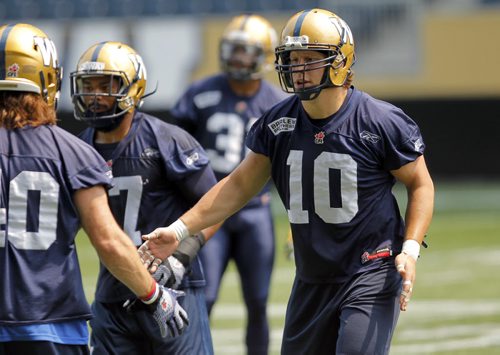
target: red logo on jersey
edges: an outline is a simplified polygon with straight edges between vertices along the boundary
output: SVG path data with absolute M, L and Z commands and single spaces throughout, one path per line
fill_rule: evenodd
M 324 143 L 325 133 L 324 131 L 320 131 L 314 135 L 314 140 L 315 144 L 322 144 Z

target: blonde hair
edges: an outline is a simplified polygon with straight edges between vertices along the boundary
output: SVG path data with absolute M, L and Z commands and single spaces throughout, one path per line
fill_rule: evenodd
M 0 127 L 11 129 L 21 128 L 28 125 L 34 127 L 45 125 L 55 125 L 57 121 L 55 109 L 47 104 L 47 102 L 38 94 L 26 92 L 1 91 L 0 94 Z

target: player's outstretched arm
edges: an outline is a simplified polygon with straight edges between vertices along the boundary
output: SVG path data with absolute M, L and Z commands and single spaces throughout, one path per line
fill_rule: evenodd
M 255 195 L 261 190 L 270 177 L 271 167 L 269 158 L 260 154 L 250 152 L 247 156 L 232 173 L 220 181 L 205 194 L 196 205 L 168 227 L 158 228 L 148 235 L 142 237 L 149 241 L 143 244 L 139 250 L 144 263 L 148 265 L 154 261 L 155 257 L 163 260 L 170 256 L 177 247 L 178 241 L 197 233 L 204 229 L 222 222 L 240 209 Z
M 178 303 L 177 299 L 181 294 L 158 285 L 143 265 L 135 247 L 129 238 L 120 228 L 116 222 L 109 208 L 106 192 L 102 186 L 95 186 L 90 188 L 82 189 L 75 192 L 74 201 L 79 212 L 82 224 L 101 261 L 110 272 L 134 292 L 142 302 L 146 303 L 158 325 L 163 336 L 176 336 L 182 333 L 188 323 L 187 314 Z
M 394 176 L 406 186 L 408 197 L 405 219 L 406 227 L 402 253 L 395 258 L 396 267 L 403 279 L 403 287 L 400 299 L 400 306 L 401 310 L 405 311 L 411 296 L 416 276 L 416 262 L 418 258 L 421 245 L 432 219 L 434 200 L 434 186 L 426 165 L 424 157 L 422 155 L 414 161 L 405 165 L 399 169 L 391 172 Z

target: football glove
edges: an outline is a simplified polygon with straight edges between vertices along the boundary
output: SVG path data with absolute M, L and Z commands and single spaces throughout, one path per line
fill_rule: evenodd
M 189 325 L 189 320 L 186 312 L 180 305 L 177 300 L 177 298 L 185 296 L 184 292 L 171 289 L 158 285 L 159 291 L 157 296 L 154 301 L 148 304 L 142 301 L 138 303 L 139 299 L 127 300 L 123 305 L 129 313 L 140 306 L 151 312 L 154 319 L 159 326 L 162 337 L 176 337 L 182 334 L 187 326 Z
M 186 312 L 180 305 L 176 299 L 185 295 L 183 291 L 177 291 L 160 286 L 160 294 L 155 302 L 147 306 L 152 312 L 154 318 L 159 326 L 162 337 L 176 337 L 182 334 L 185 329 L 189 324 L 189 320 Z
M 173 256 L 170 256 L 159 265 L 156 271 L 153 275 L 153 277 L 159 285 L 175 289 L 178 289 L 186 272 L 186 269 L 182 263 L 178 259 Z

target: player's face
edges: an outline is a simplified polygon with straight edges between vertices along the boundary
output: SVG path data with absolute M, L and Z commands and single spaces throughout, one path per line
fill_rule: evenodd
M 118 93 L 120 87 L 118 78 L 114 78 L 108 75 L 103 75 L 101 76 L 97 76 L 87 77 L 82 79 L 82 93 L 85 94 L 84 99 L 85 103 L 90 111 L 97 113 L 105 112 L 112 108 L 117 98 L 110 96 Z
M 320 84 L 325 70 L 324 65 L 325 63 L 321 61 L 326 58 L 326 55 L 317 51 L 291 51 L 290 56 L 290 65 L 296 65 L 293 70 L 292 77 L 295 88 L 306 88 Z
M 257 48 L 252 46 L 234 45 L 231 55 L 229 59 L 228 64 L 234 68 L 239 69 L 250 69 L 254 67 L 258 53 L 257 52 Z

